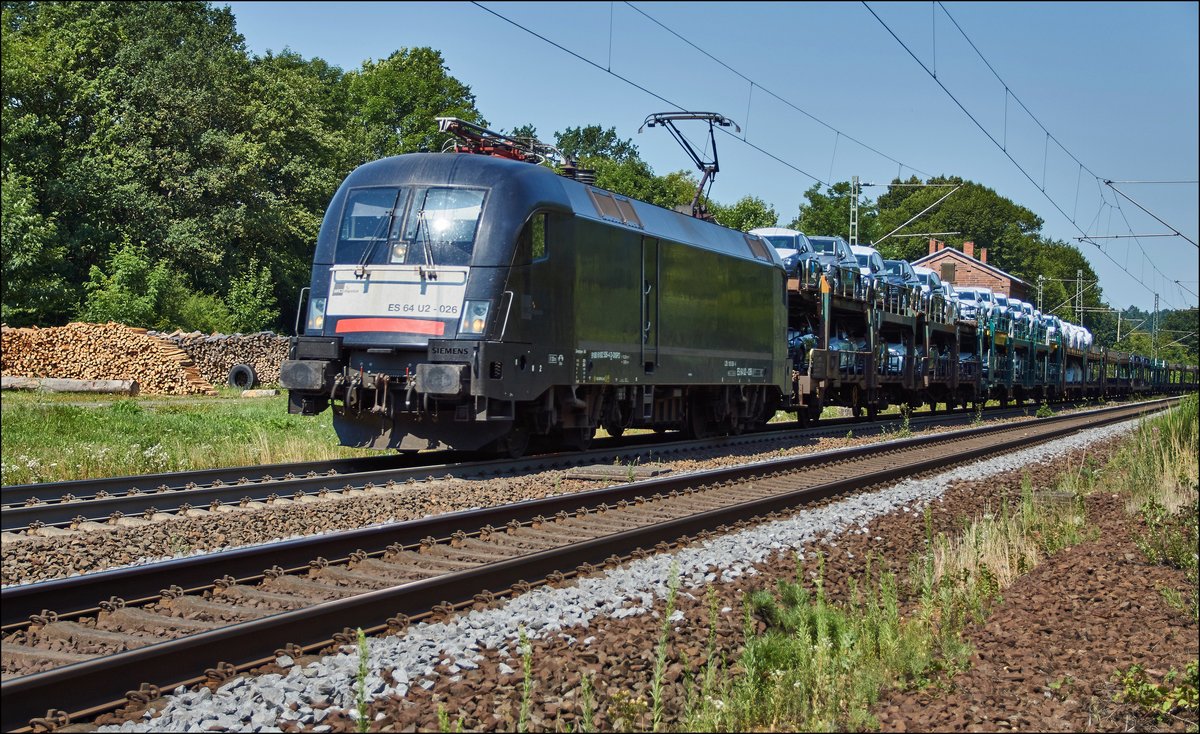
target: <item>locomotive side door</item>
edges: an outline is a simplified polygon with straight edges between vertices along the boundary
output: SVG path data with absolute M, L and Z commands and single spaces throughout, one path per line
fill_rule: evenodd
M 641 275 L 642 289 L 641 334 L 642 360 L 645 374 L 652 374 L 657 366 L 659 303 L 659 240 L 651 237 L 642 237 L 642 262 Z

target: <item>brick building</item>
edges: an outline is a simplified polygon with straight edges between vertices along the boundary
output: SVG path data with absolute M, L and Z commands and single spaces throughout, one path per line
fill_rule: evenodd
M 941 279 L 960 287 L 985 287 L 999 293 L 1029 302 L 1030 284 L 987 263 L 987 248 L 981 248 L 979 258 L 975 258 L 975 247 L 972 241 L 963 242 L 963 251 L 946 247 L 944 242 L 930 238 L 929 245 L 929 253 L 910 264 L 929 268 L 938 273 Z

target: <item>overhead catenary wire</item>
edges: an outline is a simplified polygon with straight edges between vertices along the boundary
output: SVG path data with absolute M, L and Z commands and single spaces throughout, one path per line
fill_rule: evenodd
M 937 4 L 951 21 L 959 32 L 995 77 L 1005 88 L 1006 102 L 1006 110 L 1007 108 L 1007 97 L 1011 95 L 1013 98 L 1046 135 L 1046 153 L 1048 156 L 1048 145 L 1050 140 L 1053 140 L 1059 147 L 1066 154 L 1079 165 L 1081 174 L 1084 169 L 1095 178 L 1099 184 L 1101 180 L 1116 192 L 1136 205 L 1148 214 L 1170 229 L 1177 235 L 1186 239 L 1195 246 L 1196 242 L 1187 237 L 1153 214 L 1122 192 L 1112 186 L 1113 181 L 1102 178 L 1088 167 L 1052 134 L 1046 127 L 1015 93 L 1014 94 L 1009 86 L 978 48 L 974 42 L 940 0 L 936 0 Z M 1045 168 L 1043 174 L 1043 183 L 1039 188 L 1049 201 L 1066 217 L 1065 213 L 1049 195 L 1045 193 Z M 1138 242 L 1139 248 L 1142 251 L 1144 262 L 1149 262 L 1154 269 L 1162 275 L 1162 271 L 1157 268 L 1153 261 L 1142 247 L 1140 242 Z M 1009 156 L 1010 159 L 1017 167 L 1033 183 L 1032 177 L 1013 159 Z M 1122 211 L 1122 216 L 1125 221 L 1131 235 L 1137 242 L 1137 236 L 1133 234 L 1133 229 Z M 1091 243 L 1096 245 L 1098 249 L 1115 264 L 1117 264 L 1099 244 L 1094 242 Z M 1164 181 L 1160 183 L 1196 183 L 1187 181 Z M 1073 217 L 1067 217 L 1070 222 L 1078 229 L 1078 224 Z M 892 32 L 893 37 L 904 46 L 908 50 L 906 45 Z M 887 28 L 886 24 L 872 11 L 878 21 Z M 941 85 L 948 95 L 957 102 L 957 101 L 943 85 Z M 974 119 L 960 103 L 960 107 L 966 113 Z M 1121 267 L 1126 273 L 1133 277 L 1125 267 Z M 1138 279 L 1141 284 L 1149 289 L 1144 282 Z M 1078 187 L 1077 185 L 1076 202 L 1078 197 Z M 1116 207 L 1119 211 L 1119 200 Z M 1081 231 L 1081 234 L 1086 234 L 1086 232 Z M 1151 183 L 1150 181 L 1140 183 Z M 989 133 L 988 137 L 993 137 Z M 997 142 L 992 138 L 994 143 Z M 976 125 L 980 124 L 976 121 Z M 890 28 L 887 29 L 891 32 Z M 908 52 L 912 55 L 911 51 Z M 986 130 L 983 131 L 987 134 Z
M 1005 148 L 942 82 L 916 54 L 874 10 L 866 1 L 862 0 L 862 4 L 877 21 L 893 38 L 934 81 L 959 108 L 981 131 L 1043 195 L 1052 206 L 1083 235 L 1087 238 L 1087 232 L 1082 229 L 1045 190 L 1013 157 Z M 1098 184 L 1101 179 L 1052 136 L 1014 93 L 1014 98 L 1047 135 L 1048 139 L 1052 139 L 1074 160 L 1097 179 Z M 1088 239 L 1090 243 L 1095 245 L 1097 250 L 1149 292 L 1153 294 L 1157 291 L 1114 259 L 1095 241 Z M 1013 94 L 1007 85 L 953 18 L 947 13 L 956 27 L 996 77 L 1005 85 L 1007 94 Z M 1175 306 L 1168 301 L 1168 305 Z
M 1172 230 L 1175 234 L 1191 243 L 1195 246 L 1200 247 L 1196 240 L 1191 239 L 1153 213 L 1123 192 L 1115 187 L 1113 181 L 1105 179 L 1104 183 L 1117 193 L 1162 224 Z
M 643 86 L 624 76 L 602 66 L 574 51 L 483 5 L 477 0 L 471 0 L 471 4 L 523 31 L 545 42 L 583 62 L 620 80 L 677 110 L 684 111 L 685 107 Z M 819 183 L 829 186 L 829 182 L 770 152 L 755 144 L 743 139 L 723 128 L 717 128 L 723 133 L 783 165 Z
M 759 82 L 731 66 L 634 4 L 625 0 L 625 4 L 638 13 L 695 50 L 732 73 L 768 95 L 817 123 L 836 133 L 838 137 L 844 137 L 870 151 L 900 166 L 921 174 L 928 178 L 933 178 L 930 174 L 901 161 L 844 132 L 814 115 L 796 104 L 764 86 Z

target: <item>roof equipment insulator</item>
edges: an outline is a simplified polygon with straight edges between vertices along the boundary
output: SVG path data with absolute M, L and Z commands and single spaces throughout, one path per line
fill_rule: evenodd
M 573 163 L 555 147 L 531 138 L 517 138 L 490 130 L 458 118 L 450 117 L 437 117 L 440 132 L 454 135 L 460 141 L 452 145 L 454 152 L 480 154 L 539 164 L 548 162 L 559 165 L 565 165 Z

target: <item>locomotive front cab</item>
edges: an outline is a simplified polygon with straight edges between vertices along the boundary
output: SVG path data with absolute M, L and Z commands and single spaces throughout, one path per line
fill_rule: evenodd
M 343 445 L 410 450 L 441 447 L 476 448 L 507 433 L 513 418 L 511 405 L 484 396 L 488 340 L 499 339 L 513 305 L 513 292 L 505 288 L 519 240 L 528 239 L 535 206 L 524 203 L 530 196 L 522 174 L 539 174 L 536 166 L 473 156 L 417 154 L 378 161 L 356 170 L 342 186 L 328 209 L 317 247 L 304 335 L 293 340 L 292 353 L 281 369 L 281 382 L 289 391 L 289 412 L 312 415 L 333 406 L 335 427 Z M 471 445 L 464 444 L 461 427 L 466 420 L 476 424 L 469 433 Z

